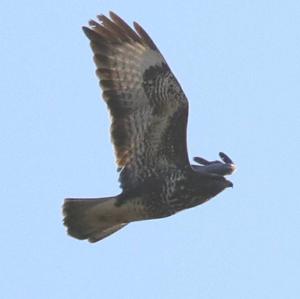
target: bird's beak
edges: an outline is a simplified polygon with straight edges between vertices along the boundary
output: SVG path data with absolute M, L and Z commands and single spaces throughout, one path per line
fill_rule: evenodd
M 231 181 L 227 180 L 226 181 L 226 186 L 225 184 L 226 188 L 230 187 L 233 188 L 233 183 Z

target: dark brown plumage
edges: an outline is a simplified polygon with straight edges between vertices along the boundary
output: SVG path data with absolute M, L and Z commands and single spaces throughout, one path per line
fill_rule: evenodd
M 186 141 L 186 133 L 188 114 L 188 102 L 181 87 L 155 44 L 149 36 L 140 25 L 134 23 L 135 32 L 121 18 L 111 12 L 110 19 L 103 15 L 98 16 L 99 22 L 93 21 L 89 22 L 90 27 L 83 27 L 84 32 L 90 41 L 98 76 L 103 93 L 103 97 L 111 114 L 111 136 L 115 151 L 119 171 L 122 193 L 116 197 L 93 199 L 66 199 L 63 207 L 64 221 L 70 235 L 79 239 L 87 239 L 92 242 L 100 240 L 123 227 L 133 221 L 165 217 L 187 208 L 201 204 L 233 184 L 222 176 L 233 172 L 233 163 L 229 158 L 218 163 L 205 161 L 202 166 L 190 165 L 188 157 Z

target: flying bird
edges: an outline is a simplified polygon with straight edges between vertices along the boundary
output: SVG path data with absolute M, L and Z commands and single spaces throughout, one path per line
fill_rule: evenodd
M 87 239 L 91 242 L 96 242 L 119 230 L 131 222 L 166 217 L 186 209 L 202 204 L 233 184 L 223 176 L 233 173 L 235 166 L 233 162 L 225 153 L 220 153 L 221 161 L 208 161 L 199 157 L 193 158 L 199 165 L 191 165 L 188 157 L 186 136 L 188 115 L 188 101 L 181 87 L 161 53 L 151 38 L 139 24 L 134 22 L 134 30 L 115 13 L 110 12 L 109 17 L 102 15 L 98 16 L 98 21 L 91 20 L 88 27 L 83 27 L 83 31 L 90 41 L 98 76 L 103 93 L 103 98 L 106 103 L 111 116 L 111 139 L 114 147 L 119 174 L 119 180 L 122 191 L 119 195 L 103 198 L 66 198 L 63 206 L 64 222 L 69 235 L 78 239 Z

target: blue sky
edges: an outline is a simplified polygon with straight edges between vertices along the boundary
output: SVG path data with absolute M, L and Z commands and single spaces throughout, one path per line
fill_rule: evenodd
M 300 93 L 300 1 L 238 1 L 121 1 L 27 1 L 21 2 L 2 0 L 0 6 L 0 88 L 1 92 L 0 111 L 0 163 L 1 199 L 0 298 L 187 298 L 232 299 L 299 298 L 300 290 L 300 207 L 299 203 Z M 226 191 L 206 204 L 165 219 L 134 223 L 99 243 L 91 244 L 68 237 L 62 224 L 61 206 L 64 197 L 88 197 L 107 196 L 120 193 L 109 134 L 109 120 L 105 105 L 101 99 L 90 49 L 80 27 L 98 14 L 113 10 L 131 24 L 135 19 L 147 30 L 159 47 L 181 84 L 190 102 L 188 141 L 190 159 L 198 155 L 214 160 L 220 150 L 228 153 L 238 165 L 238 171 L 232 177 L 234 188 Z

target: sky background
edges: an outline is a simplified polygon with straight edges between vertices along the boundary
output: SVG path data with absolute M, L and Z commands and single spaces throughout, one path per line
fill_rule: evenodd
M 300 170 L 300 2 L 291 0 L 213 1 L 112 1 L 63 1 L 22 1 L 2 0 L 0 6 L 0 194 L 1 198 L 0 297 L 5 299 L 32 298 L 124 298 L 129 299 L 184 298 L 233 299 L 300 298 Z M 109 120 L 106 107 L 101 98 L 88 41 L 81 31 L 81 26 L 100 13 L 107 13 L 112 9 L 131 24 L 135 19 L 146 29 L 161 50 L 189 99 L 190 111 L 188 130 L 188 143 L 190 159 L 196 155 L 215 160 L 219 151 L 225 151 L 236 163 L 239 169 L 231 178 L 235 185 L 207 203 L 165 219 L 134 223 L 101 242 L 93 244 L 68 237 L 62 224 L 61 206 L 65 197 L 98 197 L 114 195 L 120 192 L 109 133 Z

